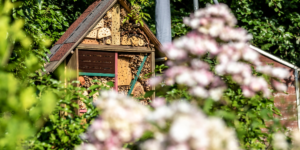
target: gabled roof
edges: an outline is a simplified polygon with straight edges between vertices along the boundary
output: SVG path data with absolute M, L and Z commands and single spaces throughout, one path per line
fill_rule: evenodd
M 88 7 L 82 14 L 67 30 L 62 36 L 54 45 L 50 50 L 51 54 L 47 54 L 50 59 L 50 63 L 45 66 L 46 72 L 53 72 L 58 66 L 69 54 L 76 47 L 89 32 L 100 20 L 113 5 L 118 2 L 127 12 L 131 11 L 129 7 L 124 1 L 125 0 L 95 0 L 95 2 Z M 145 23 L 144 22 L 144 26 L 140 27 L 145 33 L 149 38 L 150 40 L 154 45 L 156 49 L 160 49 L 160 43 Z

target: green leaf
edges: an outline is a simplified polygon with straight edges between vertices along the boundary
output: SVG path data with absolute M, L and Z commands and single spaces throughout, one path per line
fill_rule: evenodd
M 281 10 L 282 6 L 281 3 L 277 3 L 277 5 Z
M 110 81 L 105 84 L 111 87 L 114 87 L 114 83 L 111 81 Z
M 62 142 L 65 143 L 67 143 L 69 141 L 69 137 L 67 136 L 63 136 L 62 138 Z
M 147 98 L 152 96 L 155 91 L 151 90 L 152 91 L 147 91 L 144 96 L 144 98 Z
M 100 88 L 100 85 L 93 85 L 89 87 L 88 90 L 93 90 L 97 88 Z

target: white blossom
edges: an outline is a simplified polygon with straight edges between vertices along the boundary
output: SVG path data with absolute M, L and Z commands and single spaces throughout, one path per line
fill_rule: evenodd
M 276 150 L 287 150 L 288 148 L 288 144 L 286 140 L 286 136 L 282 133 L 275 133 L 273 136 L 273 145 Z

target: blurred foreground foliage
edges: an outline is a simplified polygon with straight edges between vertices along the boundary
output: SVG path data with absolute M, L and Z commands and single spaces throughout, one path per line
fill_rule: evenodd
M 98 113 L 91 104 L 91 96 L 83 96 L 82 91 L 87 89 L 78 88 L 72 84 L 67 85 L 63 82 L 62 69 L 58 69 L 57 75 L 42 74 L 43 67 L 48 58 L 46 54 L 52 41 L 57 40 L 64 32 L 51 32 L 54 30 L 60 30 L 65 31 L 69 25 L 64 22 L 64 29 L 59 25 L 65 21 L 70 22 L 75 20 L 81 12 L 79 7 L 74 8 L 64 5 L 65 2 L 59 1 L 25 1 L 12 3 L 8 1 L 0 1 L 0 105 L 0 149 L 13 149 L 59 149 L 63 148 L 72 149 L 76 145 L 81 144 L 80 134 L 84 132 L 89 123 Z M 82 116 L 77 116 L 75 112 L 78 107 L 73 101 L 79 97 L 83 98 L 89 111 Z M 62 18 L 61 12 L 73 14 L 69 12 L 78 11 L 77 15 L 70 15 L 68 19 Z M 56 4 L 63 7 L 68 7 L 68 9 L 64 9 L 53 12 L 53 9 L 62 9 L 53 5 Z M 107 88 L 100 85 L 88 90 L 97 91 L 101 88 Z M 47 24 L 51 24 L 53 26 L 42 27 Z M 66 112 L 66 115 L 60 115 L 60 112 Z M 84 118 L 87 123 L 83 124 Z
M 39 128 L 43 126 L 44 122 L 43 118 L 48 116 L 52 111 L 54 109 L 57 97 L 53 92 L 45 90 L 42 95 L 36 96 L 37 87 L 31 84 L 32 82 L 31 77 L 37 69 L 41 68 L 41 62 L 39 62 L 36 54 L 31 49 L 32 43 L 32 39 L 27 36 L 23 30 L 24 21 L 19 19 L 11 20 L 11 11 L 16 5 L 8 1 L 0 1 L 0 96 L 0 149 L 22 149 L 24 140 L 34 135 Z M 49 42 L 45 41 L 41 41 L 36 45 L 40 46 L 45 45 L 49 45 Z M 15 56 L 17 60 L 23 63 L 19 64 L 13 62 Z M 14 51 L 13 55 L 11 57 L 11 51 Z M 21 76 L 23 78 L 17 78 Z

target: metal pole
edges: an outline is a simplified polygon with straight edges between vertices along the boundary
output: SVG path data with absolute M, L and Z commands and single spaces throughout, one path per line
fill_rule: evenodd
M 298 69 L 295 69 L 294 71 L 294 75 L 295 79 L 294 79 L 296 91 L 295 90 L 296 94 L 296 98 L 297 110 L 298 115 L 297 113 L 298 123 L 298 129 L 300 129 L 300 107 L 299 92 L 299 82 L 298 78 L 299 74 L 298 73 Z
M 215 5 L 216 4 L 219 4 L 218 0 L 214 0 Z
M 159 40 L 161 44 L 168 43 L 170 43 L 172 40 L 171 27 L 171 15 L 170 4 L 170 0 L 155 0 L 156 3 L 155 8 L 155 12 L 156 30 L 156 36 L 158 40 Z
M 197 11 L 199 9 L 199 5 L 198 0 L 193 0 L 194 4 L 194 11 Z

